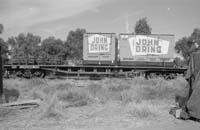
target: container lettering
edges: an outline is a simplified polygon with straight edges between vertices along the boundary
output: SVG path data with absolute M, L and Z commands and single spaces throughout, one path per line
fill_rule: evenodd
M 137 35 L 128 39 L 129 41 L 129 43 L 132 55 L 134 56 L 139 55 L 159 55 L 168 54 L 169 45 L 169 41 L 168 41 L 161 39 L 159 39 L 154 37 L 139 35 Z
M 112 38 L 108 37 L 102 35 L 97 34 L 90 36 L 88 39 L 88 47 L 89 53 L 103 53 L 110 52 L 110 45 L 111 39 Z
M 158 43 L 160 42 L 158 40 L 146 39 L 139 39 L 137 43 L 136 41 L 136 52 L 138 53 L 142 52 L 143 53 L 161 53 L 161 45 L 160 47 Z

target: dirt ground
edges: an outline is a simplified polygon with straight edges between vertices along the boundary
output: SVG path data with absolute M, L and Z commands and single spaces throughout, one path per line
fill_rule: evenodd
M 158 114 L 154 116 L 146 118 L 139 119 L 133 116 L 133 113 L 131 113 L 131 108 L 133 108 L 132 104 L 125 105 L 118 102 L 111 102 L 104 104 L 94 104 L 86 106 L 80 107 L 67 108 L 62 117 L 55 118 L 48 118 L 42 119 L 40 113 L 40 108 L 21 109 L 9 109 L 1 108 L 0 125 L 1 126 L 0 130 L 112 130 L 110 129 L 117 130 L 200 130 L 200 123 L 193 121 L 189 120 L 183 121 L 185 120 L 179 120 L 168 114 L 169 107 L 162 105 L 159 106 L 160 110 Z

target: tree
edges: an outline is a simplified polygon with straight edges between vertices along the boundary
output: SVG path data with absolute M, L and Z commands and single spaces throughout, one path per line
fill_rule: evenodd
M 7 43 L 1 38 L 0 38 L 1 52 L 2 57 L 4 65 L 5 64 L 8 62 L 8 56 L 9 52 Z
M 9 50 L 8 52 L 8 47 L 5 41 L 1 38 L 0 39 L 1 53 L 3 61 L 5 64 L 8 60 L 8 54 Z M 0 35 L 2 33 L 4 28 L 3 29 L 3 24 L 0 24 Z
M 193 41 L 194 42 L 198 44 L 200 47 L 200 28 L 195 28 L 192 33 L 191 36 L 190 36 Z
M 66 49 L 68 50 L 68 59 L 73 60 L 78 60 L 76 61 L 82 60 L 83 54 L 83 34 L 87 32 L 86 31 L 85 29 L 81 29 L 79 28 L 74 31 L 70 31 L 67 37 L 67 40 L 65 42 Z
M 183 59 L 187 59 L 189 57 L 190 53 L 189 51 L 193 44 L 193 43 L 190 38 L 191 37 L 184 37 L 180 39 L 176 42 L 175 48 L 176 52 L 180 54 L 185 58 Z
M 36 50 L 38 46 L 41 41 L 41 37 L 36 35 L 30 34 L 32 33 L 24 34 L 22 33 L 20 34 L 16 37 L 12 37 L 8 38 L 7 44 L 8 43 L 11 47 L 11 53 L 12 59 L 20 60 L 17 62 L 23 62 L 21 63 L 29 64 L 31 61 L 33 65 L 36 61 L 34 60 L 38 58 L 36 57 L 38 52 Z
M 42 46 L 42 56 L 41 56 L 43 59 L 44 60 L 50 64 L 63 64 L 66 58 L 66 54 L 65 54 L 66 52 L 65 47 L 63 41 L 59 39 L 55 39 L 54 37 L 48 37 L 48 38 L 43 40 L 42 43 L 41 48 Z
M 135 34 L 138 34 L 147 35 L 151 34 L 152 29 L 147 22 L 147 18 L 145 17 L 141 19 L 140 19 L 136 22 L 134 30 L 135 30 Z
M 186 68 L 187 66 L 187 61 L 183 59 L 179 58 L 181 57 L 176 57 L 174 60 L 175 65 L 180 68 Z
M 3 69 L 2 65 L 2 61 L 1 56 L 0 57 L 0 73 L 1 71 L 0 78 L 0 100 L 1 100 L 3 93 L 3 84 L 2 71 L 2 67 Z M 3 26 L 4 25 L 0 24 L 0 35 L 3 31 Z M 0 43 L 0 48 L 1 49 L 2 47 L 1 48 L 2 44 L 2 43 Z M 0 42 L 3 42 L 2 41 L 2 39 L 0 39 Z M 1 50 L 0 49 L 0 51 L 1 52 L 0 55 L 2 54 Z
M 0 24 L 0 35 L 3 31 L 3 26 L 4 25 Z
M 189 59 L 190 54 L 198 48 L 199 45 L 200 47 L 200 30 L 199 28 L 195 28 L 191 34 L 190 36 L 186 37 L 184 37 L 178 40 L 175 44 L 175 48 L 176 52 L 182 55 L 187 62 Z

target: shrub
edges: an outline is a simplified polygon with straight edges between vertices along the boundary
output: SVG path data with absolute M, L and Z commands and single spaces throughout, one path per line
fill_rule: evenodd
M 16 89 L 12 88 L 12 89 L 3 88 L 3 95 L 6 103 L 10 102 L 17 101 L 20 95 L 20 92 Z

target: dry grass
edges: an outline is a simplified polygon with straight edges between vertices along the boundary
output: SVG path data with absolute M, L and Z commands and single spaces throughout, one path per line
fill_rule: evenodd
M 155 106 L 151 104 L 145 104 L 139 103 L 141 104 L 136 104 L 132 107 L 130 111 L 127 112 L 133 117 L 137 119 L 153 118 L 154 118 L 159 115 L 159 114 Z
M 59 91 L 57 95 L 59 101 L 63 102 L 65 105 L 65 107 L 78 107 L 87 105 L 92 102 L 92 99 L 90 95 L 87 90 L 81 88 L 77 88 L 75 87 L 64 91 Z
M 86 80 L 82 81 L 72 80 L 62 80 L 32 79 L 28 80 L 22 79 L 8 79 L 4 80 L 4 86 L 7 88 L 14 88 L 20 91 L 20 96 L 19 100 L 32 99 L 39 99 L 43 100 L 43 104 L 41 106 L 41 110 L 42 110 L 40 114 L 42 118 L 58 118 L 63 117 L 63 114 L 67 108 L 72 107 L 77 107 L 88 106 L 94 104 L 103 104 L 116 101 L 124 105 L 124 107 L 129 104 L 135 104 L 127 113 L 136 118 L 141 119 L 158 116 L 159 114 L 157 111 L 159 110 L 158 106 L 152 102 L 146 104 L 145 101 L 155 101 L 159 103 L 170 101 L 172 103 L 174 98 L 174 94 L 182 90 L 186 84 L 185 80 L 181 76 L 176 79 L 167 81 L 161 78 L 155 79 L 146 80 L 142 77 L 138 77 L 131 80 L 121 79 L 107 79 L 96 81 L 92 81 Z
M 40 116 L 41 119 L 48 118 L 50 118 L 59 119 L 63 117 L 63 114 L 61 108 L 59 104 L 59 102 L 57 98 L 57 96 L 55 93 L 54 95 L 50 97 L 50 96 L 49 94 L 49 98 L 45 100 L 41 106 L 41 111 L 42 109 Z

